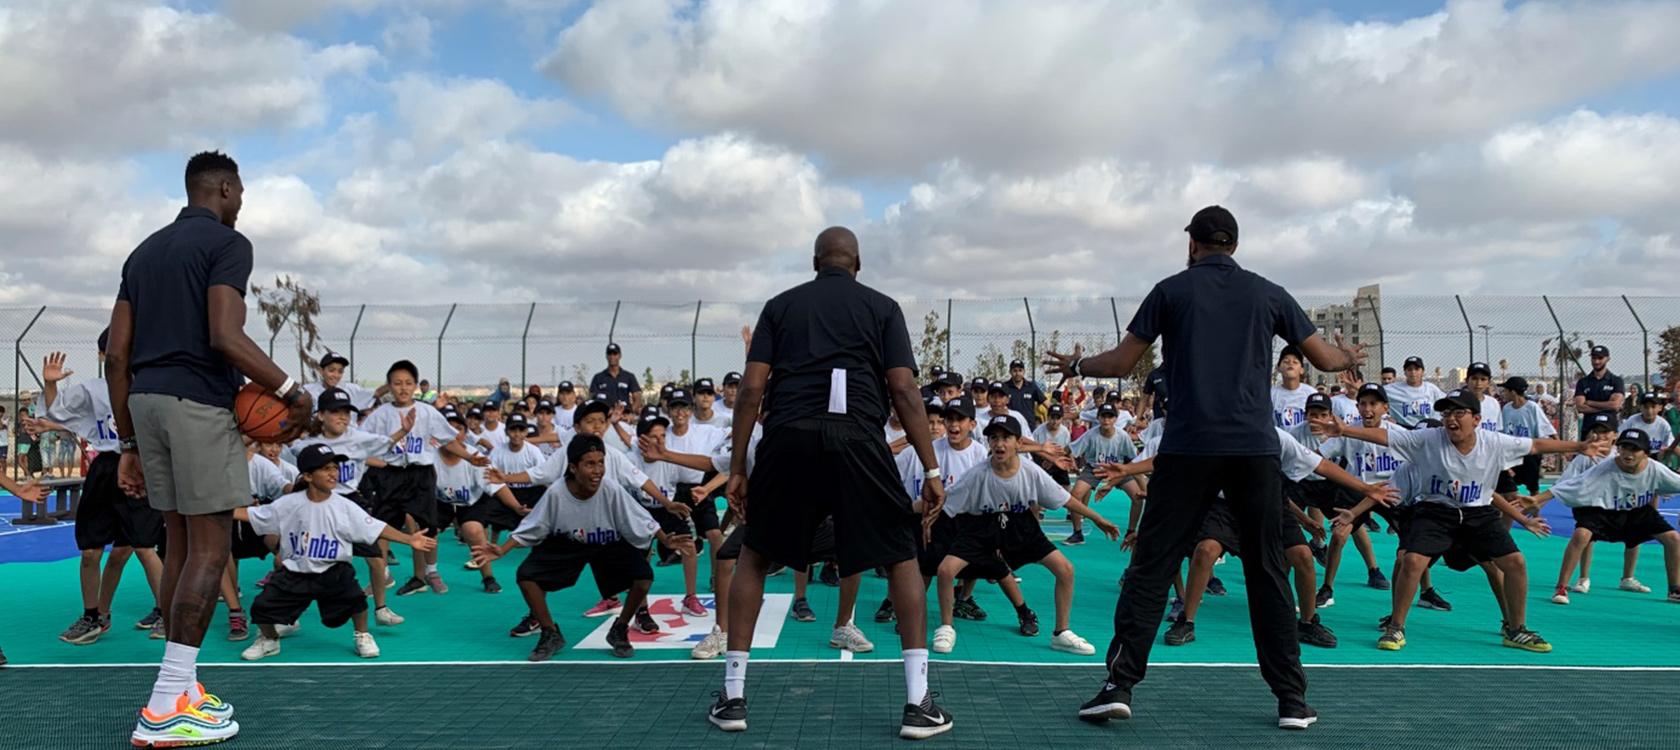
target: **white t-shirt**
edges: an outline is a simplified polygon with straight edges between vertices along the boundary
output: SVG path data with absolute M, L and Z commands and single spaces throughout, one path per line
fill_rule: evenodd
M 1275 426 L 1283 428 L 1289 428 L 1306 422 L 1305 406 L 1307 398 L 1317 392 L 1316 388 L 1302 383 L 1292 390 L 1280 384 L 1271 386 L 1270 393 Z
M 999 477 L 988 465 L 968 473 L 950 489 L 943 512 L 952 517 L 964 514 L 1022 513 L 1030 511 L 1033 504 L 1049 509 L 1062 508 L 1071 496 L 1067 488 L 1058 483 L 1034 462 L 1017 459 L 1020 468 L 1009 478 Z
M 618 449 L 610 443 L 605 443 L 606 476 L 610 479 L 616 478 L 622 488 L 629 492 L 639 492 L 649 478 L 634 465 L 639 461 L 634 461 L 624 452 Z M 539 465 L 526 470 L 532 485 L 551 485 L 562 484 L 568 461 L 566 451 L 558 451 L 548 457 Z
M 1673 443 L 1672 429 L 1666 420 L 1659 416 L 1654 423 L 1646 423 L 1642 414 L 1634 414 L 1621 423 L 1618 432 L 1636 428 L 1645 432 L 1649 438 L 1648 452 L 1655 455 Z
M 511 534 L 511 538 L 527 546 L 535 546 L 551 536 L 561 536 L 580 544 L 603 545 L 624 541 L 637 548 L 647 548 L 658 531 L 659 526 L 629 493 L 612 482 L 604 481 L 594 495 L 587 499 L 578 499 L 570 491 L 562 480 L 552 485 Z
M 1342 436 L 1323 441 L 1319 447 L 1319 453 L 1333 460 L 1340 459 L 1345 461 L 1348 470 L 1363 481 L 1373 483 L 1391 479 L 1401 468 L 1403 463 L 1390 447 Z M 1406 430 L 1390 422 L 1385 414 L 1381 424 L 1391 434 Z
M 1004 415 L 994 413 L 989 410 L 977 414 L 975 426 L 972 431 L 974 441 L 985 443 L 986 439 L 983 433 L 985 427 L 995 417 Z M 1015 410 L 1009 409 L 1006 414 L 1017 422 L 1023 436 L 1031 436 L 1033 432 L 1024 416 Z
M 1358 423 L 1361 419 L 1358 410 L 1357 401 L 1344 394 L 1337 394 L 1331 398 L 1332 413 L 1346 423 Z
M 566 408 L 557 404 L 554 424 L 559 432 L 568 433 L 573 431 L 575 427 L 574 420 L 576 404 L 570 408 Z
M 290 493 L 296 477 L 296 468 L 291 469 L 292 478 L 288 480 L 286 472 L 273 462 L 260 455 L 252 455 L 248 460 L 248 474 L 252 489 L 253 498 L 263 501 L 271 501 Z
M 953 448 L 948 438 L 933 440 L 931 445 L 940 469 L 943 484 L 948 490 L 972 468 L 986 463 L 988 451 L 980 442 L 971 439 L 966 447 L 960 450 Z M 901 481 L 907 493 L 912 500 L 920 498 L 926 472 L 914 450 L 907 450 L 898 454 L 895 458 Z
M 366 459 L 383 455 L 393 445 L 389 435 L 372 434 L 351 426 L 337 438 L 331 438 L 325 435 L 302 438 L 282 449 L 280 458 L 295 469 L 296 457 L 303 448 L 315 444 L 326 444 L 336 453 L 346 456 L 349 460 L 339 463 L 339 480 L 334 489 L 335 494 L 348 494 L 357 490 L 366 470 Z
M 1415 473 L 1417 500 L 1459 507 L 1479 507 L 1491 504 L 1498 476 L 1501 471 L 1518 463 L 1532 451 L 1533 440 L 1478 430 L 1475 445 L 1468 454 L 1461 453 L 1452 443 L 1444 427 L 1407 431 L 1389 431 L 1390 447 Z
M 1443 391 L 1432 383 L 1426 381 L 1415 387 L 1409 385 L 1402 380 L 1384 385 L 1388 395 L 1390 417 L 1404 426 L 1414 425 L 1426 419 L 1434 417 L 1433 404 L 1446 396 Z
M 1680 476 L 1659 462 L 1647 459 L 1645 469 L 1639 473 L 1628 474 L 1613 460 L 1604 461 L 1586 471 L 1561 481 L 1550 489 L 1552 495 L 1569 507 L 1593 507 L 1619 511 L 1629 511 L 1650 504 L 1659 497 L 1680 493 Z
M 489 458 L 491 465 L 504 474 L 513 474 L 527 472 L 543 464 L 548 457 L 535 444 L 523 443 L 518 451 L 514 451 L 509 443 L 490 451 Z M 510 488 L 524 488 L 532 485 L 524 483 L 508 483 Z
M 1106 463 L 1128 463 L 1137 456 L 1136 446 L 1129 435 L 1117 428 L 1113 436 L 1109 437 L 1102 436 L 1100 427 L 1088 430 L 1077 440 L 1072 443 L 1068 451 L 1087 466 L 1094 468 Z
M 107 383 L 102 377 L 59 389 L 56 399 L 49 409 L 41 409 L 39 404 L 44 398 L 38 400 L 37 413 L 72 430 L 81 438 L 87 441 L 90 448 L 101 453 L 116 452 L 119 446 L 113 411 L 110 403 Z
M 1053 434 L 1048 431 L 1048 422 L 1039 425 L 1032 433 L 1033 439 L 1041 444 L 1054 444 L 1068 449 L 1071 444 L 1071 431 L 1065 423 Z
M 280 536 L 279 554 L 283 567 L 294 572 L 312 574 L 325 572 L 337 563 L 348 563 L 352 558 L 352 544 L 372 544 L 378 541 L 387 525 L 372 517 L 354 502 L 338 494 L 332 494 L 322 501 L 311 501 L 303 491 L 282 496 L 270 504 L 247 508 L 250 525 L 259 534 Z
M 691 425 L 702 425 L 726 431 L 732 427 L 732 412 L 726 410 L 721 407 L 721 403 L 716 403 L 713 408 L 711 418 L 702 420 L 696 408 L 691 418 Z
M 1526 400 L 1521 408 L 1508 403 L 1501 407 L 1501 419 L 1504 433 L 1515 437 L 1548 438 L 1555 436 L 1556 431 L 1551 422 L 1545 415 L 1539 403 L 1532 400 Z
M 1587 471 L 1608 459 L 1610 455 L 1602 456 L 1592 456 L 1584 453 L 1575 455 L 1564 467 L 1560 480 L 1566 480 Z
M 434 465 L 437 495 L 440 501 L 456 506 L 470 505 L 478 501 L 481 497 L 498 493 L 505 485 L 490 483 L 485 477 L 485 469 L 473 465 L 464 458 L 451 465 L 441 459 Z
M 712 454 L 712 462 L 714 470 L 721 474 L 729 474 L 732 462 L 733 443 L 731 438 L 719 445 Z M 756 463 L 756 456 L 758 445 L 762 437 L 762 426 L 755 423 L 750 437 L 745 465 L 749 477 Z
M 379 406 L 361 424 L 360 429 L 378 435 L 392 435 L 400 429 L 403 417 L 410 411 L 415 411 L 415 424 L 404 440 L 394 444 L 379 458 L 391 467 L 429 466 L 434 464 L 439 445 L 454 441 L 459 433 L 436 408 L 429 404 L 417 401 L 409 406 L 400 408 L 390 403 Z
M 686 433 L 678 436 L 673 428 L 666 431 L 665 444 L 669 451 L 703 456 L 715 454 L 722 445 L 730 441 L 732 437 L 729 431 L 706 424 L 696 424 L 691 422 Z M 675 482 L 690 484 L 698 484 L 704 481 L 705 474 L 690 468 L 672 465 L 677 470 Z
M 1152 420 L 1149 424 L 1139 436 L 1146 444 L 1151 440 L 1159 441 L 1164 434 L 1164 430 L 1166 422 L 1166 417 L 1161 417 Z
M 1503 432 L 1502 407 L 1499 401 L 1491 395 L 1483 395 L 1481 399 L 1480 429 L 1493 432 Z
M 1281 433 L 1289 435 L 1294 442 L 1320 457 L 1328 457 L 1333 455 L 1336 449 L 1334 445 L 1328 450 L 1324 448 L 1326 440 L 1323 436 L 1312 432 L 1310 423 L 1301 423 L 1289 428 L 1279 428 Z M 1290 477 L 1295 481 L 1321 481 L 1325 478 L 1309 471 L 1306 476 L 1299 478 Z M 1283 459 L 1288 460 L 1291 449 L 1285 445 Z
M 481 439 L 491 444 L 487 451 L 505 445 L 508 441 L 504 424 L 498 422 L 494 429 L 482 426 L 479 432 L 474 433 L 469 429 L 467 440 L 482 449 L 483 445 L 476 443 Z

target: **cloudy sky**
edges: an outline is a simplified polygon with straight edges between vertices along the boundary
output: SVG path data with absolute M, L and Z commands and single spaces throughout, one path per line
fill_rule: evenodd
M 257 246 L 258 280 L 287 272 L 320 290 L 325 302 L 472 302 L 590 298 L 760 300 L 808 274 L 809 239 L 826 224 L 849 224 L 864 237 L 866 280 L 899 295 L 981 297 L 1136 295 L 1183 263 L 1183 223 L 1200 205 L 1227 204 L 1243 223 L 1243 262 L 1303 294 L 1349 294 L 1356 285 L 1380 281 L 1388 293 L 1669 293 L 1680 284 L 1680 241 L 1672 218 L 1680 197 L 1680 4 L 1673 2 L 1317 2 L 1274 0 L 884 2 L 880 0 L 497 0 L 154 0 L 8 0 L 0 8 L 0 305 L 105 303 L 126 252 L 179 208 L 183 159 L 198 148 L 223 148 L 240 160 L 248 189 L 240 226 Z

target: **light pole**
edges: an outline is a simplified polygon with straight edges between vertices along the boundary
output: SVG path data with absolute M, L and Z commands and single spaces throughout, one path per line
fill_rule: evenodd
M 1484 339 L 1484 361 L 1491 361 L 1491 354 L 1489 350 L 1489 331 L 1491 330 L 1491 326 L 1486 324 L 1477 325 L 1483 333 Z

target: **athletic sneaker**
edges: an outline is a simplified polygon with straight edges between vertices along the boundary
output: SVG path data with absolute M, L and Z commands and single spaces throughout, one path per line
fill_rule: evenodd
M 1185 609 L 1185 605 L 1182 599 L 1178 598 L 1174 598 L 1163 621 L 1176 621 L 1182 619 Z
M 502 586 L 492 577 L 482 578 L 482 584 L 484 592 L 488 594 L 495 594 L 503 592 Z
M 217 720 L 230 720 L 234 714 L 234 709 L 232 705 L 221 700 L 216 696 L 206 691 L 202 683 L 196 683 L 196 687 L 202 698 L 193 705 L 194 709 L 206 714 Z
M 1322 609 L 1330 607 L 1334 605 L 1335 601 L 1333 594 L 1333 590 L 1328 584 L 1320 588 L 1317 593 L 1315 599 L 1315 605 L 1318 609 Z
M 645 606 L 637 611 L 634 615 L 634 620 L 639 631 L 645 634 L 651 634 L 660 632 L 659 626 Z
M 708 720 L 722 731 L 731 732 L 744 731 L 747 727 L 746 717 L 747 713 L 746 702 L 744 698 L 727 699 L 722 692 L 713 692 L 717 700 L 708 710 Z
M 1452 611 L 1452 605 L 1440 595 L 1438 591 L 1432 587 L 1424 590 L 1419 596 L 1417 607 L 1418 606 L 1425 609 L 1440 611 Z
M 448 592 L 448 587 L 441 577 L 440 573 L 436 571 L 428 571 L 424 577 L 426 583 L 434 594 L 444 594 Z
M 821 584 L 833 587 L 838 587 L 840 583 L 840 579 L 837 566 L 833 562 L 823 565 L 817 577 Z
M 1091 655 L 1095 653 L 1095 647 L 1087 641 L 1070 630 L 1065 630 L 1054 636 L 1051 643 L 1051 649 L 1081 655 Z
M 727 650 L 727 635 L 715 625 L 710 633 L 691 650 L 691 658 L 698 660 L 708 660 L 716 658 Z
M 1206 592 L 1211 595 L 1218 596 L 1224 596 L 1228 593 L 1224 583 L 1216 576 L 1212 576 L 1209 580 L 1206 588 Z
M 1553 647 L 1536 633 L 1524 627 L 1514 629 L 1506 629 L 1503 639 L 1503 645 L 1510 647 L 1538 653 L 1550 653 Z
M 4 666 L 7 664 L 7 660 L 4 654 L 3 649 L 0 649 L 0 666 Z
M 929 691 L 919 705 L 905 704 L 900 733 L 900 738 L 917 740 L 930 738 L 950 730 L 954 725 L 954 721 L 950 714 L 935 704 L 933 700 L 937 694 Z
M 396 591 L 396 595 L 400 597 L 404 597 L 416 594 L 421 592 L 427 590 L 428 586 L 427 582 L 417 577 L 411 577 Z
M 300 629 L 300 625 L 297 621 L 290 624 L 279 624 L 274 626 L 277 637 L 282 638 L 288 637 L 297 633 Z
M 135 623 L 135 629 L 142 630 L 150 630 L 156 623 L 162 619 L 161 609 L 157 607 L 153 607 L 150 613 Z
M 1577 593 L 1586 594 L 1590 592 L 1591 582 L 1589 578 L 1580 578 L 1570 587 L 1572 592 Z
M 557 627 L 553 630 L 540 629 L 540 638 L 528 656 L 528 660 L 534 662 L 546 661 L 550 659 L 564 647 L 565 639 Z
M 1039 621 L 1034 611 L 1029 608 L 1023 608 L 1017 612 L 1019 632 L 1026 637 L 1036 637 L 1039 632 Z
M 1316 561 L 1322 566 L 1326 564 L 1327 556 L 1327 546 L 1313 541 L 1309 541 L 1309 547 L 1311 554 Z
M 375 612 L 375 620 L 377 624 L 384 626 L 393 626 L 402 624 L 406 619 L 387 606 L 377 608 Z
M 622 610 L 622 606 L 617 596 L 612 598 L 604 599 L 582 614 L 590 618 L 612 616 L 616 615 Z
M 541 629 L 537 619 L 532 614 L 527 614 L 509 632 L 509 637 L 527 637 L 539 633 Z
M 354 650 L 357 656 L 361 658 L 378 658 L 381 652 L 372 635 L 368 632 L 354 632 Z
M 1082 530 L 1076 530 L 1063 540 L 1063 544 L 1071 546 L 1081 545 L 1085 543 L 1085 539 Z
M 682 610 L 683 614 L 693 617 L 703 617 L 707 615 L 708 611 L 704 605 L 698 597 L 694 595 L 686 595 L 682 601 Z
M 1651 588 L 1643 584 L 1635 578 L 1630 577 L 1622 579 L 1619 587 L 1621 590 L 1639 593 L 1651 593 Z
M 804 597 L 794 599 L 790 610 L 790 614 L 793 619 L 799 622 L 814 622 L 817 617 Z
M 977 621 L 985 621 L 989 615 L 984 611 L 971 596 L 955 603 L 953 614 L 956 618 Z
M 1181 646 L 1192 642 L 1196 639 L 1194 623 L 1180 618 L 1170 626 L 1164 637 L 1164 643 L 1169 646 Z
M 161 619 L 153 625 L 148 635 L 149 640 L 167 640 L 167 631 L 164 621 Z
M 850 651 L 856 653 L 867 653 L 872 651 L 874 646 L 855 625 L 849 623 L 834 630 L 829 641 L 831 647 Z
M 1338 644 L 1337 638 L 1332 631 L 1321 623 L 1321 619 L 1316 613 L 1311 621 L 1303 620 L 1298 622 L 1298 636 L 1301 643 L 1322 648 L 1335 648 Z
M 230 641 L 243 641 L 249 638 L 249 624 L 247 616 L 243 612 L 237 613 L 233 613 L 229 612 L 228 619 L 229 630 L 227 638 Z
M 273 574 L 273 570 L 271 570 L 257 581 L 255 585 L 259 588 L 263 588 L 267 586 L 271 579 Z
M 956 632 L 952 626 L 942 625 L 936 628 L 932 641 L 931 651 L 938 653 L 949 653 L 953 650 L 956 639 Z
M 473 559 L 469 559 L 463 564 L 463 568 L 467 570 L 479 570 L 481 566 L 477 560 Z
M 387 550 L 386 555 L 386 562 L 388 567 L 393 567 L 398 566 L 400 562 L 393 552 Z
M 1566 587 L 1559 586 L 1555 590 L 1554 594 L 1551 598 L 1551 603 L 1562 605 L 1570 605 L 1569 592 Z
M 239 729 L 238 723 L 231 720 L 219 720 L 193 707 L 184 692 L 177 700 L 175 710 L 162 715 L 154 714 L 147 708 L 141 708 L 137 724 L 131 736 L 131 745 L 141 748 L 157 748 L 212 744 L 222 742 L 237 736 Z
M 99 621 L 101 634 L 108 633 L 112 628 L 112 619 L 111 615 L 107 614 L 101 616 Z
M 1317 721 L 1318 715 L 1314 709 L 1304 704 L 1299 704 L 1285 707 L 1280 705 L 1278 724 L 1280 729 L 1291 730 L 1305 730 Z
M 1392 620 L 1392 615 L 1385 615 L 1378 619 L 1377 630 L 1380 632 L 1387 629 Z
M 258 638 L 249 646 L 241 652 L 241 659 L 248 661 L 255 661 L 279 654 L 282 646 L 278 640 L 270 639 L 265 635 L 259 633 Z
M 628 637 L 628 623 L 615 623 L 610 627 L 605 639 L 611 650 L 611 655 L 618 658 L 630 658 L 635 653 Z M 642 614 L 638 612 L 637 619 L 641 618 Z M 649 632 L 644 627 L 642 632 Z
M 1110 682 L 1105 682 L 1102 688 L 1097 695 L 1082 705 L 1077 715 L 1081 720 L 1100 723 L 1112 719 L 1129 719 L 1133 715 L 1130 708 L 1131 694 L 1129 689 L 1122 688 Z
M 884 599 L 874 616 L 875 622 L 882 623 L 893 622 L 896 618 L 895 611 L 891 599 Z
M 1386 622 L 1383 634 L 1377 641 L 1377 648 L 1381 650 L 1398 651 L 1406 646 L 1406 640 L 1404 630 Z
M 84 615 L 76 620 L 64 631 L 59 636 L 59 640 L 76 645 L 87 645 L 97 641 L 103 632 L 97 615 Z
M 1371 568 L 1368 572 L 1368 587 L 1373 589 L 1386 591 L 1392 588 L 1391 583 L 1380 569 L 1376 568 Z
M 1670 586 L 1667 599 L 1671 602 L 1680 602 L 1680 586 Z

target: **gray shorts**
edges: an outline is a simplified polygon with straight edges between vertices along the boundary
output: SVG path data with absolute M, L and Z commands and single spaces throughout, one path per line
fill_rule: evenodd
M 203 515 L 228 511 L 251 503 L 252 492 L 244 443 L 231 411 L 164 394 L 132 394 L 128 401 L 145 476 L 148 500 L 153 509 L 187 515 Z

